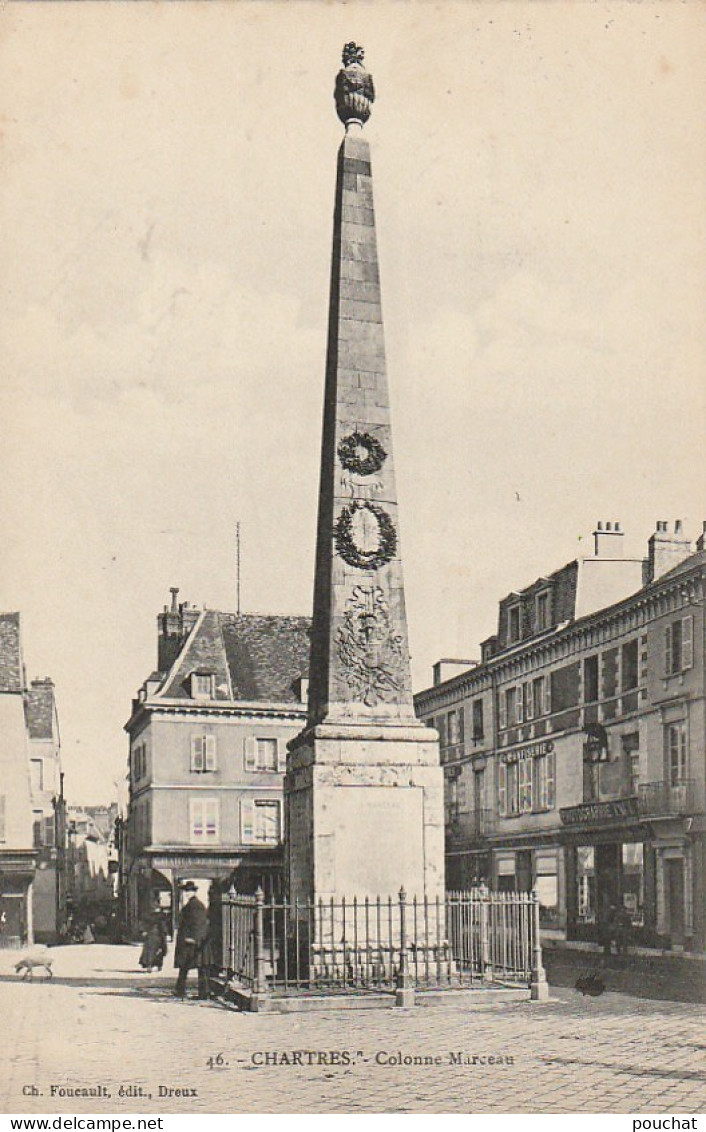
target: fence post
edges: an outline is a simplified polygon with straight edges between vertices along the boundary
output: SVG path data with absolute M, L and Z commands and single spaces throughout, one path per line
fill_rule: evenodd
M 532 1001 L 547 1001 L 549 997 L 549 989 L 545 972 L 543 968 L 539 918 L 539 901 L 538 890 L 534 888 L 531 894 L 531 926 L 532 964 L 530 986 L 530 996 Z
M 404 887 L 400 887 L 399 896 L 400 948 L 400 960 L 396 983 L 395 1006 L 410 1007 L 415 1005 L 415 991 L 410 981 L 408 965 L 406 921 L 406 893 Z
M 490 908 L 491 894 L 484 884 L 479 890 L 480 906 L 480 972 L 484 982 L 493 982 L 493 970 L 490 945 Z
M 263 1009 L 267 996 L 267 990 L 265 973 L 264 922 L 264 892 L 259 885 L 255 895 L 254 942 L 254 978 L 250 1002 L 250 1012 L 256 1012 Z

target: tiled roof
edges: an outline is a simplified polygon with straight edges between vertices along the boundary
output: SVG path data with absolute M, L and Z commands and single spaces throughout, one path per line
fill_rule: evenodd
M 26 693 L 25 712 L 28 732 L 31 739 L 52 739 L 54 735 L 54 685 L 48 681 L 32 681 Z
M 307 675 L 309 670 L 310 636 L 311 618 L 293 616 L 221 615 L 222 631 L 231 678 L 234 700 L 251 701 L 300 702 L 295 683 L 299 677 Z
M 23 673 L 20 646 L 20 616 L 19 612 L 0 614 L 0 692 L 21 692 L 23 688 Z
M 215 700 L 229 702 L 231 682 L 233 701 L 291 703 L 300 703 L 296 681 L 308 673 L 310 642 L 309 636 L 310 618 L 274 615 L 232 614 L 215 611 L 205 611 L 184 644 L 170 676 L 160 692 L 161 697 L 169 699 L 191 698 L 189 679 L 193 673 L 213 673 Z

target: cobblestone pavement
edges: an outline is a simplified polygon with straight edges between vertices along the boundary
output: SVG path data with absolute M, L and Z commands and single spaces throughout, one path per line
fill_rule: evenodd
M 0 951 L 0 1099 L 4 1113 L 177 1113 L 181 1112 L 290 1113 L 376 1113 L 613 1112 L 692 1114 L 702 1112 L 706 1098 L 706 1046 L 701 1005 L 643 1000 L 609 992 L 595 1000 L 563 988 L 552 992 L 552 1000 L 544 1004 L 502 1002 L 484 1005 L 482 996 L 452 1000 L 448 1005 L 284 1015 L 243 1015 L 214 1002 L 178 1001 L 172 997 L 173 970 L 151 975 L 139 971 L 137 947 L 92 945 L 54 950 L 55 979 L 21 982 L 11 969 L 18 955 Z M 294 1050 L 316 1051 L 301 1064 L 259 1065 L 265 1054 L 290 1054 Z M 51 1095 L 52 1085 L 61 1089 L 105 1087 L 103 1098 Z M 352 1064 L 334 1064 L 318 1052 L 348 1051 Z M 403 1058 L 430 1059 L 430 1064 L 392 1064 L 399 1052 Z M 160 1096 L 160 1088 L 187 1091 L 187 1095 Z M 450 1054 L 464 1054 L 467 1060 L 455 1065 Z

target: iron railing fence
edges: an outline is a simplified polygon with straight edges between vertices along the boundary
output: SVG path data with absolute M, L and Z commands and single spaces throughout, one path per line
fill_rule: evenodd
M 692 815 L 704 811 L 704 784 L 691 779 L 681 779 L 672 783 L 665 781 L 641 784 L 638 787 L 638 810 L 641 815 L 652 816 Z
M 222 899 L 223 935 L 222 966 L 228 977 L 256 993 L 357 992 L 394 989 L 399 987 L 442 988 L 492 982 L 527 984 L 542 963 L 539 936 L 539 906 L 536 893 L 500 893 L 481 888 L 467 892 L 450 892 L 438 899 L 408 899 L 403 889 L 397 897 L 306 901 L 240 895 L 231 889 Z

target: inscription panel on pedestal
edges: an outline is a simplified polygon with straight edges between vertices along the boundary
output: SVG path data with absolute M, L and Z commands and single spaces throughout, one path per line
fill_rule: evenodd
M 365 897 L 397 897 L 400 887 L 404 887 L 409 896 L 424 893 L 423 790 L 417 787 L 359 786 L 337 786 L 326 799 L 330 822 L 335 834 L 332 840 L 334 856 L 335 890 L 338 895 Z

